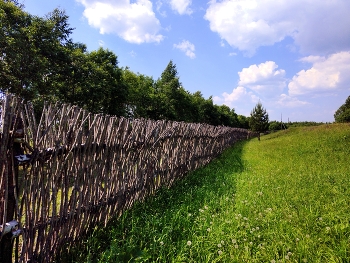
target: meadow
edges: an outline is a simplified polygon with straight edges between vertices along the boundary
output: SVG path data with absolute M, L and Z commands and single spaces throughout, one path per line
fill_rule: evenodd
M 169 189 L 160 189 L 155 196 L 150 197 L 142 203 L 137 203 L 120 217 L 111 221 L 105 229 L 97 228 L 84 243 L 62 258 L 66 262 L 271 262 L 350 262 L 350 124 L 328 124 L 314 127 L 298 127 L 262 136 L 260 143 L 257 138 L 237 143 L 208 165 L 188 175 Z

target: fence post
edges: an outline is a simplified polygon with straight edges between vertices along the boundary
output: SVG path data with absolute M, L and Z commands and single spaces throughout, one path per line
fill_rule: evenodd
M 0 222 L 1 226 L 0 241 L 0 263 L 12 263 L 12 257 L 14 238 L 13 231 L 17 231 L 17 222 L 13 220 L 14 218 L 16 206 L 15 191 L 15 183 L 18 178 L 18 166 L 14 165 L 14 157 L 16 150 L 20 145 L 14 145 L 13 140 L 16 120 L 13 120 L 13 109 L 11 109 L 11 104 L 13 104 L 12 96 L 7 96 L 6 99 L 5 105 L 3 105 L 2 114 L 4 114 L 2 119 L 3 131 L 2 135 L 0 137 L 1 141 L 0 156 L 0 188 Z

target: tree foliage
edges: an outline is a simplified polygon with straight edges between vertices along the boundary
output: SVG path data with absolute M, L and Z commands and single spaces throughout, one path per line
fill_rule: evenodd
M 334 117 L 336 122 L 342 123 L 346 122 L 350 122 L 350 95 L 346 100 L 344 104 L 340 106 L 340 108 L 335 112 Z
M 251 112 L 250 117 L 250 122 L 249 120 L 250 128 L 254 131 L 259 132 L 263 132 L 268 130 L 269 124 L 269 119 L 268 114 L 261 104 L 261 102 L 258 102 Z
M 248 118 L 236 114 L 234 110 L 225 105 L 218 106 L 213 103 L 212 97 L 205 99 L 200 91 L 191 93 L 183 87 L 175 64 L 171 59 L 161 75 L 156 81 L 151 77 L 132 72 L 128 67 L 124 68 L 119 68 L 117 55 L 107 49 L 99 48 L 98 50 L 89 52 L 85 44 L 72 42 L 71 35 L 74 29 L 68 24 L 68 16 L 61 9 L 55 9 L 44 17 L 34 16 L 24 11 L 24 6 L 15 0 L 0 1 L 0 92 L 8 92 L 16 94 L 24 99 L 33 101 L 36 107 L 41 107 L 45 101 L 54 102 L 59 101 L 77 105 L 86 109 L 93 113 L 104 113 L 132 118 L 138 118 L 163 119 L 175 121 L 193 122 L 247 128 Z

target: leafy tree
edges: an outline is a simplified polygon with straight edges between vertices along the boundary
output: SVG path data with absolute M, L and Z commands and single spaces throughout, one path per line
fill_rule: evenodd
M 23 6 L 16 4 L 16 1 L 0 1 L 0 22 L 1 26 L 0 33 L 0 70 L 2 73 L 0 76 L 0 90 L 17 94 L 25 99 L 31 100 L 39 96 L 43 96 L 45 100 L 52 98 L 56 93 L 55 87 L 62 67 L 66 62 L 66 47 L 70 45 L 71 41 L 69 37 L 73 29 L 68 26 L 68 18 L 63 11 L 56 9 L 45 18 L 30 15 L 22 10 Z
M 249 120 L 250 127 L 252 130 L 260 133 L 268 130 L 269 123 L 269 119 L 268 114 L 261 104 L 261 102 L 258 102 L 251 112 L 250 117 L 250 122 Z M 259 139 L 260 141 L 260 136 Z
M 346 122 L 350 122 L 350 95 L 346 100 L 344 104 L 340 106 L 340 108 L 335 112 L 334 117 L 336 122 L 342 123 Z
M 155 87 L 158 94 L 156 99 L 158 100 L 157 110 L 159 111 L 161 119 L 176 120 L 180 120 L 184 118 L 183 113 L 183 108 L 182 104 L 183 92 L 181 89 L 181 83 L 180 83 L 177 71 L 176 66 L 171 60 L 165 69 L 162 73 L 160 79 L 157 80 Z
M 249 123 L 250 117 L 247 117 L 243 115 L 238 115 L 237 117 L 238 123 L 238 127 L 241 128 L 248 129 L 250 128 Z
M 127 105 L 127 113 L 128 117 L 139 118 L 152 118 L 153 106 L 153 100 L 155 91 L 154 88 L 154 82 L 153 78 L 140 74 L 136 74 L 130 70 L 127 66 L 123 71 L 123 80 L 129 91 L 126 103 Z

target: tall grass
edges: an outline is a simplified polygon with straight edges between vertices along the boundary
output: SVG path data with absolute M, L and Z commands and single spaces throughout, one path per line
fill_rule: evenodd
M 332 124 L 305 128 L 293 128 L 262 137 L 260 142 L 256 139 L 239 143 L 226 151 L 218 158 L 205 167 L 190 174 L 170 189 L 161 189 L 158 193 L 141 204 L 137 204 L 102 230 L 97 229 L 86 242 L 84 252 L 67 255 L 67 260 L 82 262 L 277 262 L 350 262 L 350 125 L 336 125 Z

